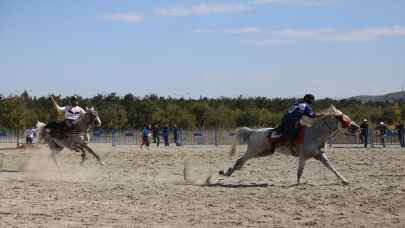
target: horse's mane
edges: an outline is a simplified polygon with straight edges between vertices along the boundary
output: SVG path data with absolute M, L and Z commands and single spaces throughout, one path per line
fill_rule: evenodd
M 305 116 L 303 117 L 303 121 L 302 121 L 305 126 L 311 126 L 317 123 L 330 116 L 338 116 L 344 114 L 333 105 L 330 106 L 330 107 L 319 112 L 320 113 L 325 115 L 319 118 L 314 118 L 312 119 Z

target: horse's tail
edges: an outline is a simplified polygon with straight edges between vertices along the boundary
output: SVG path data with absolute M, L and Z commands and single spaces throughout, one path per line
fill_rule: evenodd
M 42 143 L 44 139 L 46 132 L 45 133 L 45 128 L 46 124 L 42 122 L 38 121 L 37 120 L 36 126 L 36 130 L 38 137 L 38 143 Z
M 253 131 L 253 130 L 247 127 L 244 127 L 237 129 L 238 130 L 234 133 L 235 137 L 236 140 L 235 140 L 229 153 L 230 156 L 233 156 L 236 152 L 236 145 L 237 143 L 242 144 L 244 144 L 248 142 L 250 136 Z

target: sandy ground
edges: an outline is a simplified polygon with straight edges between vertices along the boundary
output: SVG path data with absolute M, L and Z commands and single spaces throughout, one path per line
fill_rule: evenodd
M 14 145 L 0 144 L 0 208 L 0 227 L 216 227 L 405 227 L 405 151 L 398 148 L 376 148 L 367 150 L 350 147 L 329 149 L 327 154 L 337 169 L 352 183 L 348 186 L 342 186 L 334 175 L 315 160 L 308 160 L 302 180 L 306 183 L 295 187 L 297 158 L 278 154 L 264 158 L 252 160 L 231 178 L 223 179 L 217 175 L 212 176 L 211 183 L 218 183 L 211 186 L 202 185 L 206 177 L 230 166 L 237 159 L 228 157 L 229 146 L 215 146 L 152 147 L 148 150 L 133 146 L 91 145 L 103 158 L 107 165 L 101 167 L 91 155 L 83 168 L 79 165 L 80 155 L 70 151 L 64 151 L 58 158 L 60 165 L 59 170 L 48 158 L 48 149 L 44 146 L 38 146 L 33 149 L 19 150 L 11 149 Z M 188 168 L 188 178 L 192 180 L 194 185 L 184 183 L 184 166 Z M 266 183 L 270 186 L 252 186 L 252 183 Z M 240 146 L 239 151 L 243 151 L 244 147 Z

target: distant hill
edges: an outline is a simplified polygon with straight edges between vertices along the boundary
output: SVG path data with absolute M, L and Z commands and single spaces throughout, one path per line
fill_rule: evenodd
M 400 91 L 402 92 L 387 93 L 389 94 L 373 96 L 367 95 L 362 95 L 349 98 L 351 99 L 358 100 L 362 102 L 370 102 L 368 101 L 377 102 L 384 102 L 389 101 L 387 102 L 405 101 L 405 91 Z

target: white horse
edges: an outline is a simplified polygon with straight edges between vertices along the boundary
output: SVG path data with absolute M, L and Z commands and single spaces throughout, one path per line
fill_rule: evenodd
M 326 141 L 340 129 L 347 129 L 351 132 L 354 133 L 359 130 L 359 126 L 355 123 L 347 116 L 337 109 L 332 105 L 328 110 L 324 112 L 325 115 L 315 120 L 313 124 L 304 130 L 303 139 L 303 143 L 291 145 L 286 145 L 276 149 L 276 151 L 284 152 L 299 157 L 298 169 L 297 172 L 297 184 L 299 184 L 304 168 L 306 160 L 310 158 L 314 158 L 320 161 L 340 179 L 344 185 L 349 183 L 330 163 L 330 162 L 322 148 L 323 148 Z M 243 166 L 249 159 L 266 156 L 272 154 L 271 145 L 268 139 L 269 134 L 273 128 L 255 129 L 245 127 L 239 129 L 236 133 L 236 137 L 238 138 L 240 143 L 247 143 L 247 150 L 240 159 L 238 159 L 233 167 L 228 169 L 226 172 L 222 171 L 219 172 L 220 175 L 231 176 L 233 172 L 242 168 Z M 236 149 L 235 142 L 232 147 L 231 153 L 234 153 Z
M 82 152 L 81 156 L 82 158 L 81 164 L 82 166 L 87 158 L 86 150 L 90 153 L 98 160 L 101 165 L 104 165 L 100 158 L 88 145 L 88 130 L 93 127 L 97 127 L 101 126 L 101 121 L 97 112 L 93 109 L 86 109 L 86 112 L 75 125 L 74 129 L 67 131 L 63 124 L 46 124 L 38 121 L 37 126 L 38 138 L 38 142 L 43 142 L 47 143 L 51 151 L 50 157 L 51 157 L 57 166 L 56 155 L 59 154 L 65 147 L 78 152 Z

